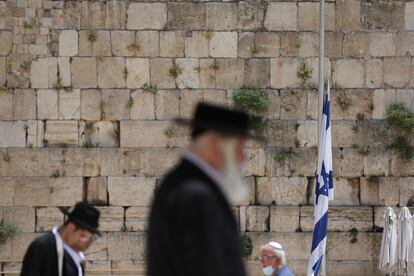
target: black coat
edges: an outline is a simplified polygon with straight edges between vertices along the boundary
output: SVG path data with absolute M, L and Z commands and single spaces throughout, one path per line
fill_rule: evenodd
M 52 232 L 50 232 L 36 239 L 30 244 L 26 253 L 23 260 L 23 265 L 21 271 L 21 276 L 58 276 L 58 258 L 56 246 L 56 242 L 55 237 Z M 76 265 L 68 254 L 64 251 L 63 265 L 62 272 L 63 276 L 67 276 L 78 275 L 78 271 Z
M 159 189 L 155 196 L 150 217 L 148 245 L 148 276 L 155 276 L 234 276 L 244 276 L 245 272 L 241 254 L 241 246 L 238 229 L 233 213 L 226 199 L 216 183 L 197 167 L 190 162 L 184 159 L 179 165 L 168 174 L 161 184 Z

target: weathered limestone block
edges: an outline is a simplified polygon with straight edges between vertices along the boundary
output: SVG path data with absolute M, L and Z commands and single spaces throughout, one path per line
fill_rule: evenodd
M 174 119 L 178 117 L 179 115 L 179 105 L 180 95 L 179 91 L 175 90 L 160 90 L 156 93 L 155 98 L 155 114 L 156 118 L 161 120 L 170 119 Z
M 362 262 L 358 260 L 359 261 L 329 261 L 327 264 L 327 274 L 332 276 L 351 275 L 379 275 L 383 276 L 387 275 L 384 272 L 379 270 L 377 262 L 365 261 Z
M 361 21 L 363 29 L 381 29 L 379 30 L 388 29 L 394 29 L 399 30 L 404 28 L 404 3 L 400 2 L 393 2 L 389 3 L 381 2 L 376 2 L 372 3 L 362 2 L 361 9 Z
M 333 82 L 336 83 L 342 87 L 349 88 L 362 88 L 364 85 L 364 68 L 363 64 L 360 60 L 352 59 L 339 59 L 334 63 L 333 70 Z
M 331 99 L 333 99 L 331 102 L 331 118 L 334 120 L 345 120 L 343 119 L 353 120 L 357 119 L 358 114 L 363 114 L 367 120 L 371 118 L 371 111 L 373 100 L 373 92 L 370 90 L 366 90 L 349 89 L 345 90 L 331 90 Z M 347 105 L 347 102 L 352 104 Z
M 111 57 L 109 58 L 103 58 L 103 60 L 98 62 L 98 86 L 101 88 L 121 88 L 125 87 L 126 74 L 125 59 L 120 57 Z
M 210 30 L 232 30 L 237 28 L 237 3 L 229 3 L 211 2 L 206 4 L 206 28 Z
M 6 83 L 7 73 L 6 61 L 6 57 L 0 57 L 0 86 L 2 86 Z
M 379 88 L 382 84 L 383 80 L 382 79 L 382 60 L 380 59 L 372 59 L 367 61 L 366 60 L 365 68 L 366 66 L 365 75 L 366 73 L 365 82 L 367 87 L 370 88 Z
M 306 204 L 306 189 L 308 184 L 306 178 L 296 177 L 283 177 L 273 178 L 265 177 L 257 178 L 257 203 L 262 204 L 290 205 Z
M 414 33 L 410 32 L 399 32 L 397 35 L 397 55 L 407 55 L 405 54 L 413 55 L 414 53 Z
M 136 50 L 136 55 L 142 57 L 155 56 L 159 56 L 160 51 L 159 42 L 159 36 L 157 31 L 137 31 L 136 34 L 136 42 L 139 46 L 139 50 Z
M 61 90 L 59 92 L 59 119 L 63 120 L 80 119 L 80 90 L 78 89 L 73 89 L 69 91 Z
M 413 206 L 414 204 L 414 178 L 412 177 L 405 177 L 399 179 L 400 189 L 400 195 L 399 206 Z
M 258 53 L 254 55 L 257 57 L 275 57 L 279 56 L 280 41 L 280 37 L 277 33 L 269 32 L 257 32 L 259 33 L 255 33 L 255 39 L 254 41 L 256 49 L 257 47 Z M 252 54 L 252 49 L 248 49 L 250 50 L 250 54 Z
M 203 90 L 203 101 L 206 102 L 219 105 L 226 106 L 228 105 L 228 99 L 226 90 Z
M 194 31 L 185 35 L 185 56 L 188 57 L 208 57 L 209 53 L 209 42 L 208 37 L 206 32 L 198 31 Z
M 131 98 L 133 102 L 133 104 L 131 108 L 130 109 L 130 118 L 134 120 L 134 119 L 143 120 L 150 120 L 155 118 L 155 96 L 152 92 L 147 92 L 141 89 L 139 89 L 132 92 L 131 93 Z
M 43 147 L 44 127 L 44 122 L 42 121 L 30 120 L 32 121 L 27 121 L 27 147 L 31 148 L 36 147 Z
M 14 91 L 13 104 L 13 119 L 16 120 L 27 120 L 36 119 L 36 94 L 34 90 L 32 89 L 15 89 Z
M 317 121 L 300 121 L 299 124 L 297 131 L 297 138 L 300 147 L 317 147 L 318 134 L 317 133 Z
M 160 55 L 163 57 L 184 57 L 185 39 L 184 32 L 174 31 L 163 31 L 161 32 L 160 33 Z
M 126 209 L 125 221 L 127 230 L 130 231 L 146 231 L 148 227 L 148 223 L 150 208 L 148 207 L 130 207 Z
M 384 228 L 385 220 L 384 218 L 386 209 L 388 207 L 375 207 L 374 210 L 374 220 L 375 228 Z M 398 217 L 401 210 L 401 208 L 399 207 L 392 206 L 393 209 L 397 217 Z M 414 212 L 414 208 L 413 207 L 409 207 L 409 212 L 410 210 L 411 214 Z
M 118 132 L 119 132 L 117 123 L 112 121 L 100 121 L 98 122 L 89 122 L 85 123 L 81 122 L 80 125 L 80 142 L 82 146 L 87 147 L 118 147 L 119 144 L 118 139 Z
M 175 3 L 173 2 L 168 4 L 168 21 L 166 27 L 170 29 L 178 29 L 182 30 L 182 29 L 186 30 L 191 29 L 204 29 L 206 26 L 206 9 L 204 3 L 179 3 L 181 2 Z
M 280 91 L 280 100 L 281 112 L 280 119 L 297 120 L 302 120 L 306 119 L 306 91 L 302 90 L 288 89 L 284 89 Z
M 127 2 L 119 1 L 107 1 L 106 3 L 105 26 L 107 29 L 123 29 L 126 27 L 127 15 L 127 8 L 128 4 Z
M 156 149 L 145 152 L 143 158 L 143 173 L 147 175 L 156 176 L 160 176 L 164 175 L 178 162 L 181 155 L 184 150 L 182 149 Z
M 268 87 L 269 85 L 270 64 L 269 60 L 265 59 L 249 59 L 246 61 L 245 78 L 245 86 L 250 87 Z
M 295 140 L 291 138 L 296 136 L 296 125 L 294 121 L 285 121 L 279 120 L 281 121 L 270 121 L 265 133 L 266 139 L 267 137 L 267 142 L 269 147 L 295 147 Z
M 218 76 L 217 72 L 219 68 L 218 63 L 219 59 L 200 59 L 200 88 L 215 88 L 216 86 L 216 75 Z
M 366 56 L 368 54 L 369 44 L 369 33 L 363 32 L 351 32 L 346 34 L 345 34 L 344 38 L 343 47 L 344 56 L 357 58 Z
M 109 120 L 118 120 L 129 119 L 129 113 L 130 91 L 127 89 L 106 89 L 102 91 L 102 107 L 101 105 L 102 113 L 102 119 Z
M 3 223 L 9 224 L 15 226 L 22 232 L 34 232 L 35 230 L 35 209 L 30 207 L 4 207 L 3 210 Z
M 299 60 L 294 58 L 272 58 L 270 65 L 270 72 L 271 76 L 270 81 L 270 86 L 273 88 L 284 88 L 288 87 L 292 88 L 299 87 L 301 84 L 302 80 L 298 78 L 297 73 L 300 66 Z
M 175 81 L 174 77 L 170 75 L 169 71 L 173 66 L 173 60 L 169 58 L 155 58 L 150 60 L 150 67 L 151 85 L 157 87 L 161 89 L 175 88 Z
M 175 61 L 177 67 L 181 68 L 181 73 L 177 76 L 176 83 L 178 87 L 179 88 L 183 89 L 184 88 L 198 88 L 200 87 L 199 78 L 199 60 L 194 58 L 179 58 Z
M 408 2 L 406 3 L 405 4 L 405 29 L 408 30 L 414 30 L 414 3 Z
M 0 49 L 0 56 L 6 56 L 11 52 L 13 43 L 13 32 L 11 31 L 2 30 L 0 33 L 0 42 L 1 40 Z
M 361 8 L 361 2 L 358 0 L 357 1 L 351 0 L 340 0 L 336 5 L 336 14 L 335 12 L 336 20 L 336 27 L 342 30 L 349 31 L 356 30 L 360 28 Z
M 126 82 L 127 88 L 138 88 L 142 87 L 145 83 L 149 84 L 150 82 L 150 74 L 149 59 L 139 58 L 127 58 L 126 61 L 126 66 L 127 78 Z
M 351 231 L 355 229 L 359 232 L 371 232 L 374 226 L 373 217 L 373 209 L 370 207 L 336 207 L 334 206 L 329 208 L 329 218 L 328 231 L 337 232 L 346 232 Z M 303 206 L 300 210 L 300 227 L 302 231 L 313 232 L 314 228 L 314 206 Z
M 72 80 L 72 84 L 74 88 L 93 88 L 97 87 L 97 65 L 96 58 L 92 57 L 74 57 L 71 64 L 72 68 L 71 74 Z
M 389 85 L 393 87 L 403 87 L 407 85 L 410 81 L 411 75 L 411 69 L 412 65 L 410 61 L 407 57 L 390 57 L 388 58 L 384 58 L 383 65 L 383 75 L 385 84 Z
M 151 29 L 160 30 L 164 28 L 164 27 L 167 22 L 167 3 L 130 3 L 128 8 L 127 17 L 127 29 L 136 29 L 134 30 Z
M 363 157 L 357 149 L 349 148 L 344 148 L 340 153 L 338 151 L 334 151 L 333 156 L 338 159 L 335 159 L 334 167 L 339 175 L 343 177 L 358 177 L 362 175 L 363 171 Z
M 270 212 L 268 206 L 249 206 L 247 207 L 240 207 L 241 226 L 240 227 L 241 231 L 269 231 L 269 226 Z
M 85 90 L 81 90 L 81 105 L 80 118 L 84 120 L 100 120 L 101 118 L 101 94 L 99 90 L 92 89 L 89 89 Z
M 335 195 L 334 200 L 330 202 L 330 205 L 345 206 L 359 206 L 360 202 L 358 194 L 359 192 L 359 179 L 355 178 L 345 179 L 347 178 L 334 178 Z M 309 182 L 311 183 L 310 191 L 314 191 L 315 183 L 315 179 Z M 309 202 L 314 202 L 314 193 L 311 193 L 309 200 Z
M 0 122 L 0 148 L 17 147 L 25 147 L 26 143 L 26 139 L 25 122 L 21 121 L 2 121 L 4 122 Z
M 105 3 L 103 2 L 93 2 L 85 1 L 87 2 L 82 2 L 82 28 L 85 29 L 103 29 L 105 26 Z
M 254 148 L 256 149 L 251 148 L 253 149 L 246 149 L 245 152 L 247 160 L 243 167 L 243 175 L 248 176 L 252 175 L 259 176 L 264 176 L 265 174 L 266 155 L 265 154 L 264 149 L 260 148 Z
M 25 254 L 30 243 L 35 239 L 41 235 L 37 233 L 20 233 L 12 239 L 12 247 L 11 254 L 12 252 L 11 260 L 15 262 L 19 262 L 23 260 L 24 254 Z
M 372 56 L 394 56 L 396 52 L 396 35 L 393 33 L 377 32 L 373 32 L 375 33 L 370 33 L 369 47 L 369 51 Z
M 45 90 L 41 89 L 37 91 L 37 119 L 58 119 L 58 91 L 49 89 Z
M 270 3 L 267 9 L 264 22 L 264 27 L 268 30 L 276 31 L 289 30 L 297 30 L 298 25 L 297 18 L 297 7 L 296 3 L 282 2 L 277 2 L 273 3 Z
M 11 91 L 7 90 L 5 91 L 0 91 L 0 120 L 12 120 L 13 118 L 13 94 Z
M 395 206 L 399 203 L 400 197 L 399 187 L 400 185 L 397 177 L 368 177 L 366 178 L 361 178 L 361 204 L 365 205 L 382 206 Z
M 30 80 L 32 88 L 45 88 L 52 87 L 57 81 L 57 58 L 47 57 L 49 58 L 40 58 L 36 60 L 32 61 L 30 73 Z
M 203 101 L 203 95 L 202 90 L 197 90 L 190 89 L 186 90 L 181 90 L 180 95 L 180 102 L 179 106 L 180 114 L 180 118 L 186 119 L 190 119 L 193 115 L 195 108 L 198 103 Z
M 314 2 L 302 2 L 298 4 L 298 21 L 299 19 L 298 26 L 299 30 L 304 31 L 319 31 L 319 4 Z M 326 3 L 325 8 L 325 30 L 335 30 L 335 3 Z
M 277 206 L 279 207 L 272 206 L 270 209 L 270 232 L 296 232 L 299 228 L 299 207 L 293 206 Z
M 319 65 L 319 58 L 315 57 L 314 58 L 310 58 L 306 59 L 305 63 L 311 70 L 311 77 L 307 82 L 311 84 L 316 84 L 318 83 Z M 331 78 L 332 66 L 331 62 L 329 58 L 324 58 L 325 75 L 327 78 Z M 313 92 L 313 90 L 308 90 L 308 92 Z
M 62 56 L 73 56 L 77 55 L 78 51 L 78 32 L 75 30 L 62 30 L 59 37 L 59 55 Z
M 104 232 L 111 231 L 120 231 L 124 229 L 124 208 L 120 207 L 97 207 L 100 212 L 99 226 L 99 230 Z
M 316 57 L 318 56 L 319 46 L 318 33 L 304 32 L 299 35 L 301 44 L 298 50 L 298 56 L 301 57 Z
M 95 31 L 96 33 L 96 41 L 92 43 L 92 52 L 93 56 L 97 56 L 99 58 L 101 57 L 112 56 L 111 47 L 110 33 L 109 31 L 99 30 L 100 31 Z
M 98 158 L 100 166 L 100 175 L 105 176 L 124 176 L 143 175 L 144 158 L 144 154 L 143 150 L 139 149 L 130 149 L 104 148 L 99 150 L 99 154 Z
M 265 3 L 259 2 L 249 2 L 238 2 L 238 9 L 237 13 L 238 17 L 238 29 L 248 30 L 259 29 L 263 27 L 263 23 L 266 4 Z
M 72 86 L 71 83 L 71 67 L 70 63 L 71 57 L 58 57 L 58 66 L 60 82 L 63 85 L 61 86 L 67 87 Z
M 70 145 L 78 145 L 78 121 L 57 121 L 51 120 L 46 122 L 45 141 L 48 145 L 59 145 L 63 144 Z
M 54 227 L 62 225 L 64 221 L 64 215 L 58 208 L 54 207 L 44 207 L 42 208 L 37 208 L 36 211 L 36 232 L 46 232 L 52 230 L 53 228 Z
M 241 57 L 246 58 L 251 57 L 260 53 L 260 51 L 259 47 L 255 45 L 255 33 L 253 32 L 242 32 L 238 34 L 238 56 Z
M 107 205 L 108 203 L 108 190 L 107 186 L 108 186 L 106 177 L 90 177 L 92 178 L 87 178 L 85 179 L 86 183 L 86 201 L 91 204 L 94 205 Z
M 149 206 L 151 202 L 155 189 L 156 182 L 155 178 L 133 177 L 108 177 L 108 182 L 109 204 L 113 206 Z
M 328 254 L 328 260 L 339 260 L 343 261 L 347 260 L 360 261 L 377 261 L 379 257 L 380 253 L 381 241 L 382 233 L 338 233 L 333 233 L 329 234 L 327 244 L 330 244 L 331 246 L 330 254 Z
M 101 237 L 94 242 L 93 246 L 90 247 L 85 253 L 85 259 L 88 261 L 103 261 L 108 260 L 108 233 L 102 233 L 102 237 Z
M 112 267 L 118 269 L 134 269 L 135 273 L 139 276 L 143 276 L 147 275 L 146 270 L 146 266 L 145 262 L 141 261 L 131 260 L 115 260 L 111 262 Z
M 398 103 L 397 102 L 397 97 L 396 90 L 392 89 L 376 89 L 373 93 L 373 100 L 374 108 L 372 112 L 372 118 L 375 119 L 385 119 L 386 117 L 386 112 L 390 105 Z
M 89 260 L 85 262 L 85 267 L 89 270 L 93 270 L 110 271 L 111 267 L 111 261 L 107 260 Z M 104 271 L 103 273 L 105 273 Z
M 243 85 L 244 81 L 244 59 L 217 59 L 216 62 L 218 66 L 218 70 L 215 71 L 216 87 L 219 88 L 226 89 L 239 88 Z
M 284 148 L 279 148 L 271 151 L 268 151 L 267 155 L 266 174 L 272 176 L 314 176 L 315 174 L 317 158 L 316 148 L 300 148 L 293 150 L 293 156 L 285 160 L 277 160 L 277 157 L 281 154 L 285 153 L 290 149 Z
M 134 47 L 132 46 L 136 46 L 135 43 L 135 31 L 111 31 L 111 42 L 112 52 L 114 56 L 130 56 L 134 55 L 135 51 Z
M 237 57 L 237 32 L 214 32 L 209 44 L 210 56 L 215 57 L 233 57 L 233 58 Z

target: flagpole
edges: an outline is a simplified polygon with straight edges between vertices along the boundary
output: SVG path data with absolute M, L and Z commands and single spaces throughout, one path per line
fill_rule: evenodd
M 319 25 L 319 31 L 320 35 L 319 40 L 319 76 L 318 74 L 319 80 L 319 101 L 318 111 L 319 109 L 318 116 L 318 153 L 320 152 L 321 142 L 321 133 L 322 118 L 323 106 L 325 87 L 324 78 L 325 80 L 324 73 L 324 49 L 325 43 L 324 45 L 325 25 L 324 14 L 325 6 L 325 0 L 320 0 Z M 326 251 L 322 261 L 320 272 L 320 276 L 326 276 Z

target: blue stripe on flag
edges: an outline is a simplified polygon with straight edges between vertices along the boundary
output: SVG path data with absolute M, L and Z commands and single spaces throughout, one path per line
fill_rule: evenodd
M 316 224 L 315 227 L 313 235 L 312 248 L 311 252 L 315 251 L 314 250 L 325 237 L 326 237 L 327 233 L 328 216 L 328 212 L 326 212 Z
M 313 267 L 314 276 L 317 276 L 321 265 L 322 264 L 323 256 L 321 256 L 317 262 Z

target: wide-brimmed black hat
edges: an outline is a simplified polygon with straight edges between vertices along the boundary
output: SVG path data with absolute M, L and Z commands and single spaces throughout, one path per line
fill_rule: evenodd
M 84 202 L 78 202 L 74 207 L 71 212 L 65 209 L 59 209 L 68 216 L 67 220 L 72 222 L 79 227 L 85 229 L 94 234 L 101 236 L 99 229 L 99 223 L 100 211 L 94 207 Z
M 203 103 L 199 103 L 196 108 L 193 120 L 186 120 L 178 119 L 176 123 L 188 125 L 192 128 L 192 139 L 205 132 L 212 130 L 224 135 L 235 136 L 240 136 L 249 138 L 256 137 L 250 133 L 250 118 L 248 114 L 244 112 L 227 108 L 221 106 Z

